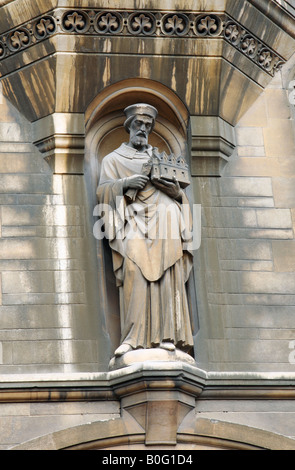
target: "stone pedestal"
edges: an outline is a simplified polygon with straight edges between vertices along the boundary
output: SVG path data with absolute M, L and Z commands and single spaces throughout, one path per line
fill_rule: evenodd
M 203 386 L 196 376 L 197 369 L 193 364 L 193 358 L 190 365 L 184 361 L 189 361 L 186 354 L 180 352 L 176 353 L 156 349 L 144 351 L 151 359 L 141 364 L 138 362 L 133 365 L 138 369 L 142 367 L 140 378 L 134 379 L 131 367 L 124 367 L 121 371 L 121 381 L 113 386 L 114 393 L 120 399 L 123 418 L 125 412 L 131 415 L 143 429 L 145 436 L 145 445 L 176 445 L 178 429 L 187 414 L 194 409 L 196 399 L 201 393 Z M 120 360 L 126 364 L 139 359 L 139 355 L 128 353 Z
M 139 349 L 132 351 L 128 352 L 120 357 L 113 357 L 110 362 L 109 367 L 111 371 L 119 369 L 130 366 L 134 364 L 155 362 L 164 363 L 174 363 L 181 362 L 179 363 L 189 364 L 192 366 L 196 366 L 196 363 L 193 357 L 186 353 L 178 349 L 174 351 L 170 351 L 160 348 L 152 348 L 150 349 Z
M 169 351 L 159 348 L 141 349 L 129 352 L 118 358 L 114 357 L 110 363 L 110 370 L 121 369 L 126 381 L 114 388 L 117 396 L 120 400 L 122 409 L 132 415 L 145 431 L 145 445 L 152 445 L 158 444 L 167 445 L 174 445 L 177 441 L 177 430 L 184 418 L 195 407 L 195 400 L 202 390 L 200 386 L 195 379 L 189 379 L 183 374 L 176 373 L 177 367 L 181 368 L 186 365 L 192 368 L 192 372 L 196 366 L 194 359 L 189 355 L 179 350 Z M 131 366 L 140 367 L 141 363 L 147 370 L 145 377 L 135 383 L 128 375 Z

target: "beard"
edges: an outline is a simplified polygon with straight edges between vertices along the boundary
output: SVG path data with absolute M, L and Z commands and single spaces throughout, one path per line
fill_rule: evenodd
M 148 146 L 148 138 L 146 134 L 142 133 L 138 133 L 134 136 L 132 136 L 131 141 L 131 142 L 136 149 L 140 149 Z

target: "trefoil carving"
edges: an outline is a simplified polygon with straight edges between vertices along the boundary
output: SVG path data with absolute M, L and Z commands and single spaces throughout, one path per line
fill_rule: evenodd
M 187 12 L 183 13 L 178 12 L 140 11 L 95 10 L 77 9 L 73 10 L 59 9 L 38 18 L 27 24 L 21 25 L 0 36 L 0 61 L 27 48 L 56 34 L 92 35 L 109 36 L 116 35 L 142 37 L 185 37 L 193 39 L 204 38 L 223 38 L 264 71 L 272 76 L 285 62 L 283 58 L 226 14 Z

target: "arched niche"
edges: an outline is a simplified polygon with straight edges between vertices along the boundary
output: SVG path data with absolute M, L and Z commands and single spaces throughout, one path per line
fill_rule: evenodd
M 103 157 L 126 141 L 128 137 L 123 125 L 125 120 L 124 108 L 137 102 L 143 102 L 152 105 L 158 109 L 158 117 L 154 130 L 149 139 L 150 144 L 162 151 L 173 153 L 178 156 L 183 155 L 187 157 L 187 138 L 189 115 L 187 108 L 174 92 L 160 83 L 144 79 L 130 79 L 119 82 L 104 89 L 93 101 L 88 107 L 85 114 L 86 128 L 86 146 L 85 165 L 95 165 L 96 170 L 93 166 L 94 173 L 99 177 L 99 165 Z
M 187 108 L 174 92 L 163 85 L 153 81 L 142 79 L 129 79 L 112 85 L 104 89 L 93 101 L 88 107 L 85 114 L 86 134 L 86 142 L 84 168 L 84 172 L 92 208 L 96 206 L 96 190 L 99 180 L 101 162 L 104 157 L 123 143 L 128 141 L 129 137 L 124 127 L 125 116 L 124 108 L 132 104 L 141 102 L 150 104 L 157 108 L 158 115 L 155 127 L 149 138 L 149 143 L 160 150 L 169 153 L 173 153 L 177 156 L 182 155 L 188 160 L 187 141 L 189 114 Z M 120 335 L 119 301 L 113 273 L 111 253 L 106 240 L 97 241 L 97 251 L 99 270 L 99 295 L 101 300 L 100 309 L 105 318 L 107 328 L 109 333 L 112 352 L 119 345 Z

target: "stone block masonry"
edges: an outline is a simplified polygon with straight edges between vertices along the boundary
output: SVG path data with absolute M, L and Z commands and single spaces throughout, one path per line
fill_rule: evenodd
M 170 445 L 170 449 L 221 448 L 295 448 L 294 402 L 295 352 L 295 260 L 294 131 L 295 109 L 290 84 L 294 79 L 294 10 L 286 0 L 213 0 L 206 2 L 165 0 L 109 1 L 35 0 L 0 0 L 0 449 L 17 448 L 150 448 L 153 443 Z M 202 243 L 194 258 L 196 295 L 192 300 L 197 367 L 174 360 L 168 363 L 149 360 L 116 371 L 107 369 L 121 331 L 115 282 L 110 272 L 111 256 L 93 237 L 93 211 L 100 161 L 122 136 L 123 109 L 137 98 L 156 106 L 160 114 L 152 143 L 189 156 L 192 175 L 191 200 L 202 208 Z M 190 293 L 194 295 L 193 282 L 189 284 Z
M 92 229 L 87 227 L 87 210 L 83 182 L 78 175 L 53 175 L 48 165 L 33 145 L 31 124 L 14 109 L 0 92 L 0 215 L 1 227 L 0 250 L 1 291 L 0 320 L 0 373 L 4 373 L 80 370 L 98 370 L 106 367 L 109 357 L 99 353 L 100 349 L 106 350 L 103 339 L 98 342 L 97 333 L 100 328 L 99 320 L 95 314 L 95 298 L 97 275 L 94 259 L 87 244 L 87 233 Z
M 239 122 L 236 128 L 237 148 L 234 156 L 225 168 L 222 178 L 209 181 L 199 178 L 197 196 L 203 207 L 202 242 L 206 269 L 200 263 L 197 269 L 206 280 L 207 296 L 207 320 L 202 320 L 207 328 L 208 339 L 197 346 L 199 357 L 204 358 L 203 366 L 219 370 L 294 371 L 294 365 L 289 362 L 289 344 L 294 338 L 293 318 L 295 297 L 294 223 L 295 131 L 292 106 L 288 99 L 288 93 L 282 80 L 286 73 L 283 69 L 282 74 L 278 74 L 260 97 Z M 202 353 L 205 347 L 208 351 L 207 356 Z

